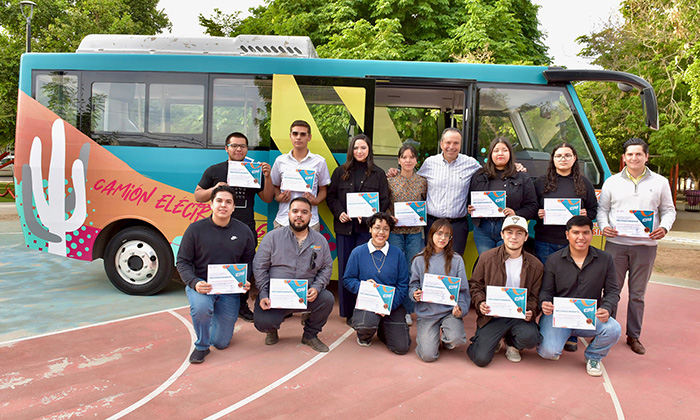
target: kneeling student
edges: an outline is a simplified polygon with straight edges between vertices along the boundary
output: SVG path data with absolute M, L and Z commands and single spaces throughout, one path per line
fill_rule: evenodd
M 467 352 L 468 356 L 477 366 L 484 367 L 490 363 L 495 353 L 499 350 L 501 339 L 505 338 L 506 348 L 505 357 L 512 362 L 521 362 L 520 350 L 534 348 L 541 338 L 535 320 L 538 309 L 538 298 L 542 279 L 543 265 L 535 256 L 524 251 L 523 246 L 528 236 L 528 228 L 527 221 L 518 215 L 504 218 L 501 233 L 504 243 L 481 254 L 469 283 L 472 297 L 477 313 L 477 329 Z M 527 289 L 527 299 L 524 319 L 490 316 L 491 308 L 486 303 L 486 294 L 487 286 Z
M 539 298 L 543 315 L 539 322 L 542 340 L 536 351 L 545 359 L 558 360 L 568 337 L 572 335 L 579 337 L 594 337 L 585 350 L 587 373 L 592 376 L 602 376 L 601 360 L 608 354 L 610 348 L 620 339 L 621 329 L 619 324 L 610 314 L 618 303 L 620 290 L 617 281 L 614 260 L 610 254 L 591 246 L 593 224 L 589 218 L 582 216 L 574 216 L 566 224 L 566 235 L 569 245 L 549 256 L 545 265 L 545 270 Z M 554 297 L 564 297 L 584 299 L 597 299 L 597 305 L 595 329 L 581 329 L 559 328 L 553 326 Z
M 429 362 L 438 360 L 440 343 L 448 350 L 467 343 L 467 339 L 464 327 L 463 318 L 467 313 L 470 303 L 469 289 L 463 260 L 452 248 L 452 227 L 447 219 L 439 219 L 432 224 L 428 234 L 427 246 L 413 258 L 409 288 L 409 297 L 416 303 L 415 310 L 417 317 L 417 343 L 416 352 L 422 361 Z M 441 276 L 458 277 L 461 281 L 456 306 L 427 302 L 423 301 L 423 287 L 425 274 L 432 274 Z

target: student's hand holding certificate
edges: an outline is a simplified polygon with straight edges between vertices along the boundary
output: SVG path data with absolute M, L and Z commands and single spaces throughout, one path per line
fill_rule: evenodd
M 228 167 L 227 182 L 229 186 L 251 188 L 261 188 L 262 168 L 263 164 L 260 162 L 232 161 L 228 161 Z
M 394 287 L 376 283 L 373 279 L 360 282 L 356 304 L 355 308 L 371 312 L 373 312 L 381 316 L 389 315 L 392 307 L 395 291 Z
M 527 301 L 527 289 L 523 288 L 512 288 L 496 286 L 487 286 L 486 297 L 485 302 L 489 309 L 488 313 L 481 311 L 486 315 L 522 319 L 527 319 L 526 307 Z
M 505 217 L 506 201 L 506 191 L 473 191 L 471 194 L 471 203 L 470 208 L 473 209 L 470 216 L 476 218 L 483 217 Z
M 250 284 L 247 280 L 247 264 L 209 264 L 207 270 L 207 283 L 211 286 L 206 294 L 229 294 L 244 293 L 250 288 Z

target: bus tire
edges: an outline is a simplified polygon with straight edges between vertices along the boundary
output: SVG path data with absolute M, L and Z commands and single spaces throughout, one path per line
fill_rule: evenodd
M 172 275 L 174 264 L 171 248 L 167 241 L 151 229 L 143 227 L 130 227 L 120 231 L 112 237 L 107 245 L 103 259 L 105 271 L 110 281 L 118 290 L 131 295 L 152 295 L 157 293 L 168 285 Z

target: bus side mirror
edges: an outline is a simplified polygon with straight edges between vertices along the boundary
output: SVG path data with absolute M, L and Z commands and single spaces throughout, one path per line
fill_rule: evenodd
M 645 120 L 647 126 L 658 131 L 659 127 L 659 121 L 657 100 L 652 87 L 649 87 L 642 90 L 640 94 L 643 109 L 646 115 Z

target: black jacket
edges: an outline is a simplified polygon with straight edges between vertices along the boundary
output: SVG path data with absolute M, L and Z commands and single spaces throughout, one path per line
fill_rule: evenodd
M 354 175 L 352 172 L 347 180 L 343 180 L 342 176 L 344 172 L 341 166 L 337 167 L 334 171 L 331 177 L 331 182 L 327 192 L 326 202 L 330 210 L 334 216 L 334 230 L 336 234 L 352 235 L 354 227 L 354 233 L 361 232 L 368 232 L 369 230 L 363 219 L 363 224 L 358 223 L 357 219 L 353 219 L 349 222 L 341 223 L 339 219 L 340 214 L 347 211 L 346 194 L 354 192 L 379 192 L 379 209 L 383 212 L 387 211 L 390 204 L 390 199 L 388 183 L 384 170 L 374 164 L 369 175 L 364 175 L 359 185 L 354 185 Z
M 537 196 L 534 185 L 530 177 L 525 172 L 517 172 L 514 176 L 501 179 L 489 179 L 487 174 L 482 168 L 472 177 L 470 187 L 470 197 L 472 191 L 506 191 L 506 207 L 511 208 L 516 214 L 529 220 L 537 218 L 538 208 Z M 479 226 L 481 218 L 473 218 L 472 221 L 475 226 Z

